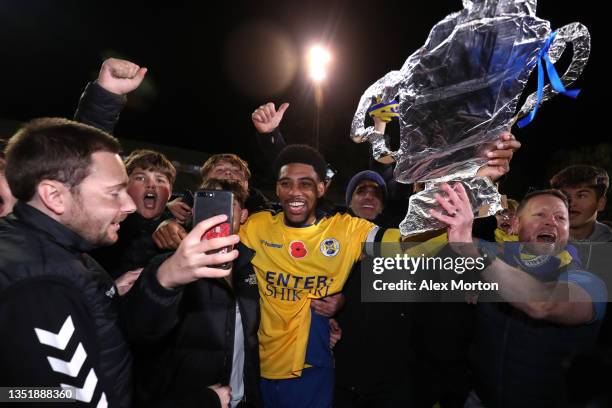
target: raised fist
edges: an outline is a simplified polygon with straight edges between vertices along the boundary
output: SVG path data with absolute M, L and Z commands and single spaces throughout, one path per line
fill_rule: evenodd
M 109 58 L 103 62 L 97 79 L 97 83 L 106 90 L 115 94 L 124 95 L 136 89 L 142 83 L 148 68 L 142 68 L 130 61 L 112 58 Z

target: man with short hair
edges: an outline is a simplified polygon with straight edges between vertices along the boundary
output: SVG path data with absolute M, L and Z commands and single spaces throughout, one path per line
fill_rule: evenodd
M 181 395 L 192 394 L 207 384 L 220 384 L 231 387 L 231 407 L 263 407 L 259 387 L 259 361 L 257 335 L 259 324 L 259 297 L 256 278 L 250 262 L 254 253 L 239 242 L 237 246 L 239 257 L 234 261 L 231 274 L 224 279 L 201 279 L 185 286 L 175 315 L 167 315 L 168 324 L 160 323 L 164 330 L 153 330 L 148 334 L 155 344 L 143 359 L 156 362 L 149 368 L 141 372 L 140 381 L 145 386 L 137 388 L 145 391 L 139 397 L 142 406 L 148 406 L 161 395 Z M 244 207 L 248 194 L 242 184 L 234 180 L 209 179 L 199 188 L 211 190 L 225 190 L 233 193 L 234 199 L 233 207 L 234 215 L 233 230 L 237 233 L 249 214 Z M 137 286 L 137 290 L 149 291 L 146 279 Z M 200 400 L 200 406 L 207 406 L 204 400 Z
M 131 407 L 131 354 L 119 324 L 116 308 L 116 287 L 106 272 L 85 253 L 96 246 L 113 244 L 117 239 L 120 223 L 137 208 L 127 192 L 128 175 L 118 154 L 120 147 L 117 140 L 98 129 L 64 119 L 48 118 L 35 120 L 23 126 L 9 141 L 6 156 L 6 175 L 11 191 L 18 200 L 12 214 L 0 220 L 0 327 L 4 328 L 0 341 L 0 385 L 14 387 L 23 386 L 75 387 L 76 406 Z M 170 305 L 164 301 L 181 293 L 172 289 L 203 277 L 224 277 L 228 272 L 208 267 L 233 260 L 238 252 L 209 255 L 205 253 L 238 242 L 237 236 L 199 242 L 204 231 L 223 221 L 225 217 L 214 217 L 197 225 L 181 244 L 175 254 L 158 267 L 152 277 L 156 285 L 156 295 L 147 304 L 148 309 L 155 304 L 157 313 L 163 313 Z M 136 307 L 133 315 L 125 316 L 129 323 L 123 326 L 135 338 L 143 338 L 156 323 L 139 314 Z
M 209 179 L 230 180 L 234 180 L 238 182 L 246 189 L 248 189 L 248 180 L 252 176 L 247 163 L 238 156 L 231 153 L 222 153 L 211 156 L 200 168 L 200 173 L 203 181 Z
M 180 309 L 172 321 L 164 332 L 153 332 L 148 335 L 157 337 L 158 351 L 151 354 L 159 356 L 159 365 L 147 371 L 147 398 L 155 400 L 157 395 L 169 394 L 174 395 L 190 393 L 200 388 L 201 384 L 222 384 L 231 385 L 232 407 L 244 400 L 251 406 L 261 406 L 258 383 L 259 365 L 256 335 L 259 321 L 258 293 L 252 270 L 249 266 L 252 252 L 243 246 L 239 251 L 239 258 L 235 261 L 230 280 L 204 279 L 185 286 Z M 248 213 L 243 207 L 248 195 L 242 184 L 235 180 L 224 180 L 209 179 L 200 187 L 206 189 L 223 189 L 234 193 L 234 232 L 239 231 L 241 225 L 246 220 Z M 181 377 L 169 376 L 165 373 L 176 373 L 176 364 L 180 365 Z M 159 349 L 159 345 L 167 345 L 171 337 L 172 347 Z M 199 346 L 194 348 L 192 344 L 197 339 Z M 208 364 L 200 364 L 204 359 Z M 233 314 L 237 319 L 230 319 Z
M 603 242 L 612 241 L 612 228 L 597 221 L 598 212 L 604 210 L 606 203 L 606 195 L 609 184 L 609 177 L 605 170 L 594 166 L 582 165 L 574 165 L 565 168 L 553 176 L 550 181 L 552 187 L 560 190 L 567 196 L 569 203 L 570 231 L 570 239 L 574 241 Z
M 442 210 L 431 210 L 432 216 L 448 225 L 448 240 L 461 257 L 482 258 L 484 267 L 479 274 L 484 280 L 499 284 L 498 294 L 508 303 L 491 303 L 479 302 L 473 364 L 476 394 L 472 394 L 466 406 L 507 407 L 553 407 L 564 406 L 566 401 L 564 367 L 568 358 L 594 344 L 606 308 L 607 292 L 605 283 L 593 274 L 581 269 L 575 251 L 567 246 L 570 228 L 567 199 L 560 190 L 540 190 L 528 194 L 518 206 L 516 224 L 520 243 L 505 243 L 498 249 L 485 244 L 478 246 L 473 242 L 472 231 L 473 217 L 469 197 L 461 184 L 457 183 L 452 187 L 447 184 L 441 186 L 445 194 L 435 197 Z
M 229 180 L 235 180 L 241 183 L 249 193 L 245 208 L 251 213 L 267 209 L 271 207 L 271 203 L 263 194 L 260 190 L 249 186 L 249 181 L 251 174 L 248 163 L 235 154 L 229 153 L 222 153 L 210 156 L 200 169 L 203 183 L 210 178 Z M 191 215 L 192 208 L 179 198 L 168 203 L 168 208 L 179 222 L 185 222 Z
M 334 408 L 370 407 L 410 407 L 415 405 L 416 397 L 413 338 L 414 328 L 413 305 L 403 302 L 362 302 L 362 268 L 361 261 L 354 265 L 342 292 L 346 297 L 346 303 L 336 317 L 344 335 L 334 349 L 336 381 L 334 400 Z M 346 191 L 346 204 L 351 214 L 375 223 L 380 226 L 392 226 L 384 215 L 387 193 L 386 183 L 379 173 L 368 170 L 355 174 L 349 182 Z
M 251 172 L 249 168 L 248 163 L 235 154 L 229 153 L 223 153 L 211 156 L 201 167 L 200 171 L 203 183 L 210 178 L 225 180 L 235 180 L 241 183 L 248 193 L 248 197 L 245 205 L 245 209 L 252 213 L 258 211 L 269 208 L 270 204 L 269 200 L 265 197 L 261 191 L 250 186 L 249 181 L 251 177 Z
M 334 380 L 333 359 L 330 348 L 330 332 L 328 319 L 311 311 L 310 300 L 328 296 L 340 291 L 354 263 L 361 257 L 362 243 L 374 239 L 378 228 L 370 222 L 344 214 L 327 215 L 317 211 L 317 202 L 323 195 L 326 163 L 318 151 L 304 145 L 290 145 L 279 154 L 274 166 L 278 178 L 276 191 L 283 210 L 277 214 L 262 212 L 252 215 L 241 229 L 241 242 L 256 252 L 252 262 L 257 275 L 260 293 L 262 318 L 259 333 L 263 402 L 269 407 L 323 407 L 332 405 Z

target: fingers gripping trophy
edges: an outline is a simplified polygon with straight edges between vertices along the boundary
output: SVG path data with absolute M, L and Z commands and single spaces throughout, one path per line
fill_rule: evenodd
M 383 163 L 395 163 L 394 179 L 403 183 L 424 183 L 425 188 L 410 198 L 408 213 L 400 225 L 401 234 L 407 236 L 445 227 L 429 215 L 429 210 L 437 206 L 434 197 L 442 182 L 460 181 L 468 193 L 475 216 L 490 216 L 502 209 L 500 195 L 489 178 L 475 175 L 486 162 L 481 148 L 499 139 L 501 133 L 506 132 L 518 121 L 518 127 L 526 126 L 534 117 L 541 103 L 560 93 L 575 98 L 579 91 L 565 89 L 578 78 L 587 62 L 590 50 L 590 37 L 587 28 L 579 23 L 571 23 L 553 32 L 549 22 L 535 16 L 537 0 L 463 0 L 463 10 L 449 15 L 433 27 L 425 44 L 408 58 L 400 70 L 390 72 L 370 86 L 362 96 L 351 125 L 351 139 L 358 143 L 371 142 L 374 158 Z M 397 117 L 400 129 L 400 148 L 396 151 L 390 151 L 388 138 L 373 127 L 365 127 L 365 120 L 368 115 L 387 121 Z M 538 87 L 517 112 L 518 101 L 532 71 L 537 67 Z M 574 46 L 572 62 L 561 78 L 553 65 L 561 56 L 569 42 Z M 544 87 L 545 71 L 550 83 Z

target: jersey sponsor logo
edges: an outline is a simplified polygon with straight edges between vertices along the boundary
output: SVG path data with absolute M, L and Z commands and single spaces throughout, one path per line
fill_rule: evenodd
M 297 258 L 302 258 L 307 255 L 307 250 L 304 243 L 301 241 L 291 241 L 289 247 L 289 252 L 292 257 Z
M 279 249 L 283 247 L 283 245 L 282 244 L 272 243 L 267 241 L 263 239 L 261 239 L 260 242 L 262 244 L 265 246 L 273 248 L 275 248 Z
M 334 238 L 326 238 L 321 242 L 320 246 L 320 250 L 323 255 L 327 257 L 332 257 L 338 254 L 340 250 L 340 243 Z
M 308 296 L 318 298 L 324 297 L 329 295 L 329 290 L 334 281 L 334 278 L 320 275 L 302 276 L 294 275 L 284 272 L 267 271 L 264 276 L 265 283 L 264 296 L 271 297 L 285 301 L 300 301 L 303 297 Z

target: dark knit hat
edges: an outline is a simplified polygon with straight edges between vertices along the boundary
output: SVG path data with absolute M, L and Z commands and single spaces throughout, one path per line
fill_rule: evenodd
M 319 151 L 307 145 L 301 144 L 293 144 L 285 147 L 278 155 L 274 163 L 275 176 L 278 177 L 281 168 L 285 165 L 293 163 L 300 163 L 312 166 L 319 177 L 320 181 L 324 181 L 326 177 L 326 162 L 325 160 Z
M 366 170 L 358 173 L 353 176 L 349 182 L 348 186 L 346 190 L 346 206 L 349 208 L 352 197 L 354 191 L 363 180 L 369 180 L 374 182 L 381 188 L 383 195 L 383 202 L 386 198 L 387 194 L 387 187 L 385 181 L 379 173 L 370 170 Z

